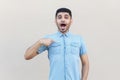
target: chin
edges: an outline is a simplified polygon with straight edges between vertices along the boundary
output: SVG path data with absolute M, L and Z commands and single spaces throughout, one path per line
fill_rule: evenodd
M 62 33 L 66 33 L 68 31 L 59 31 Z

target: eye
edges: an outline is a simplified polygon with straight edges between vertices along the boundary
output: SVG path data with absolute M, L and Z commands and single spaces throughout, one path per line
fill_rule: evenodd
M 65 19 L 68 19 L 70 17 L 67 15 L 65 15 Z
M 57 18 L 60 19 L 63 17 L 60 15 L 59 14 Z

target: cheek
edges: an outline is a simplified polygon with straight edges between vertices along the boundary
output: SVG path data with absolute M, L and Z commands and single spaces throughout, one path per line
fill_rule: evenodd
M 56 23 L 59 24 L 60 22 L 60 20 L 56 20 Z
M 58 27 L 59 29 L 60 23 L 57 19 L 56 24 Z
M 68 19 L 68 20 L 65 21 L 68 23 L 70 23 L 72 21 Z
M 67 24 L 70 25 L 71 23 L 70 19 L 69 21 L 68 19 Z

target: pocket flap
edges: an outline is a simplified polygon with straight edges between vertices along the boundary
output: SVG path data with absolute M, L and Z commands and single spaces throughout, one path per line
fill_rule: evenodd
M 79 43 L 75 42 L 73 42 L 72 41 L 71 46 L 79 47 Z

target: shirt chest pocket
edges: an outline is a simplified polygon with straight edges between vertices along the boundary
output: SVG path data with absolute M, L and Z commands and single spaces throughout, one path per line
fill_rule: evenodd
M 55 55 L 59 54 L 61 50 L 59 49 L 61 49 L 61 45 L 60 42 L 55 42 L 51 44 L 48 48 L 49 48 L 48 53 L 50 55 Z
M 72 42 L 70 46 L 72 48 L 70 50 L 72 51 L 70 52 L 71 54 L 79 56 L 80 47 L 79 43 L 76 42 Z

